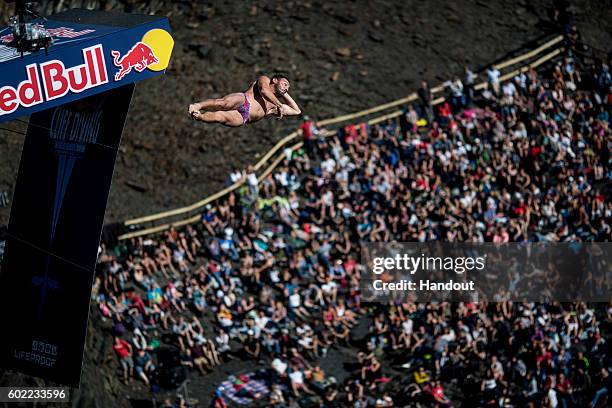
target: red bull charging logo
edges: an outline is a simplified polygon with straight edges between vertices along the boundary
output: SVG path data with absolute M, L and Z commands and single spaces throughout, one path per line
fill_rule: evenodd
M 122 56 L 119 51 L 112 50 L 113 64 L 119 69 L 114 76 L 114 81 L 120 81 L 133 70 L 140 73 L 147 69 L 154 71 L 160 71 L 164 69 L 168 66 L 169 60 L 174 43 L 172 38 L 169 33 L 164 30 L 158 29 L 154 29 L 149 31 L 143 36 L 142 40 L 138 42 L 128 51 Z
M 113 64 L 121 69 L 114 75 L 115 81 L 119 81 L 126 75 L 131 72 L 133 67 L 138 72 L 144 71 L 148 66 L 159 62 L 152 49 L 142 42 L 137 42 L 132 48 L 132 49 L 121 58 L 121 54 L 117 51 L 114 50 L 110 52 L 114 59 Z

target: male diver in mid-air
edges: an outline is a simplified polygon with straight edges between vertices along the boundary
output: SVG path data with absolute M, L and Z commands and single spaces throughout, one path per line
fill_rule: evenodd
M 246 92 L 232 93 L 222 98 L 216 99 L 210 99 L 189 105 L 189 113 L 192 119 L 208 123 L 217 123 L 231 127 L 239 127 L 251 123 L 256 122 L 269 115 L 277 115 L 278 120 L 285 116 L 295 116 L 301 114 L 301 110 L 288 92 L 290 85 L 288 78 L 282 75 L 275 75 L 271 78 L 262 75 L 257 81 L 252 83 Z

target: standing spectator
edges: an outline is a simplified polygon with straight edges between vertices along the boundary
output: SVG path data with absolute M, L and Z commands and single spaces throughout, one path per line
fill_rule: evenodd
M 133 376 L 134 362 L 132 358 L 132 352 L 133 354 L 132 346 L 126 341 L 118 337 L 115 337 L 115 342 L 113 346 L 113 349 L 116 353 L 120 361 L 121 366 L 123 370 L 124 383 L 128 384 Z M 128 369 L 129 371 L 129 377 L 128 374 Z
M 257 176 L 255 172 L 254 167 L 250 164 L 247 168 L 246 174 L 248 187 L 249 187 L 252 198 L 256 198 L 259 194 L 259 190 Z
M 596 75 L 597 79 L 597 84 L 599 88 L 599 94 L 600 98 L 606 95 L 612 85 L 612 76 L 609 70 L 609 66 L 602 62 L 600 72 Z
M 426 80 L 421 81 L 421 86 L 418 91 L 418 94 L 421 104 L 422 113 L 424 114 L 429 124 L 432 122 L 434 118 L 432 100 L 433 102 L 433 94 Z
M 499 70 L 494 66 L 493 66 L 487 70 L 488 83 L 492 89 L 495 96 L 499 96 L 500 92 L 500 76 L 501 74 Z
M 453 80 L 446 83 L 450 90 L 451 98 L 451 104 L 452 112 L 456 113 L 464 107 L 465 103 L 464 90 L 464 86 L 459 77 L 455 77 Z
M 403 116 L 403 120 L 399 123 L 404 124 L 404 129 L 402 130 L 404 134 L 412 132 L 413 134 L 417 129 L 418 115 L 414 108 L 412 103 L 405 112 Z
M 312 121 L 308 115 L 304 116 L 304 122 L 300 126 L 307 155 L 312 160 L 316 158 L 315 153 L 315 140 L 314 140 L 318 133 L 318 130 L 314 121 Z
M 466 106 L 472 106 L 474 98 L 475 86 L 475 82 L 478 76 L 472 71 L 470 67 L 466 65 L 464 68 L 464 84 L 466 101 L 465 102 Z

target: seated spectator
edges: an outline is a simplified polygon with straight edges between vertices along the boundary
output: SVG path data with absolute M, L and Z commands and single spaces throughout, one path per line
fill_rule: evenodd
M 608 368 L 601 368 L 599 375 L 597 379 L 597 385 L 596 392 L 591 403 L 590 402 L 591 407 L 598 407 L 599 402 L 607 398 L 610 394 L 610 390 L 612 390 L 612 383 L 610 374 Z
M 221 357 L 225 358 L 229 357 L 229 353 L 231 352 L 231 348 L 229 344 L 229 335 L 222 329 L 218 329 L 215 339 L 216 344 L 216 348 Z
M 205 375 L 207 369 L 214 365 L 205 357 L 205 353 L 203 345 L 194 345 L 186 350 L 190 352 L 188 354 L 193 362 L 193 366 L 198 369 L 201 375 Z
M 139 349 L 134 360 L 134 367 L 138 376 L 142 379 L 147 386 L 148 386 L 150 382 L 147 373 L 151 373 L 154 372 L 155 368 L 150 355 L 145 349 Z
M 254 337 L 254 330 L 248 330 L 247 337 L 244 343 L 244 347 L 243 349 L 245 353 L 245 359 L 251 359 L 257 360 L 260 358 L 261 348 L 260 342 Z
M 297 365 L 292 365 L 290 374 L 289 372 L 289 377 L 291 384 L 291 388 L 295 396 L 298 397 L 300 396 L 300 391 L 304 391 L 306 394 L 315 395 L 313 391 L 308 388 L 304 381 L 304 374 Z
M 286 357 L 284 354 L 281 358 L 277 356 L 271 363 L 272 373 L 272 383 L 277 383 L 284 379 L 286 379 L 288 375 L 288 370 L 289 365 L 286 361 Z
M 221 359 L 217 349 L 214 343 L 210 340 L 206 339 L 202 346 L 203 347 L 204 355 L 207 359 L 209 363 L 210 367 L 213 367 L 221 364 Z
M 180 357 L 181 365 L 182 365 L 188 368 L 194 368 L 194 364 L 193 357 L 191 353 L 191 349 L 187 348 L 181 352 Z
M 453 405 L 451 401 L 445 396 L 443 387 L 442 386 L 440 381 L 436 381 L 432 383 L 431 388 L 431 393 L 435 401 L 443 406 L 451 406 Z
M 274 383 L 271 385 L 271 389 L 269 398 L 269 402 L 271 406 L 283 406 L 286 402 L 286 401 L 283 394 L 278 385 L 278 384 Z
M 278 340 L 274 338 L 273 334 L 270 332 L 264 333 L 264 337 L 261 342 L 263 346 L 263 350 L 267 356 L 272 357 L 279 355 L 281 350 L 280 348 L 280 344 Z
M 326 376 L 324 371 L 319 364 L 315 364 L 313 368 L 304 373 L 309 382 L 315 390 L 317 390 L 319 393 L 323 393 L 326 387 L 325 380 Z
M 374 389 L 376 386 L 376 381 L 382 377 L 381 369 L 381 365 L 379 361 L 374 357 L 367 360 L 361 370 L 361 378 L 366 386 L 369 386 L 370 389 Z
M 376 400 L 375 407 L 377 408 L 381 408 L 394 407 L 394 403 L 393 400 L 390 395 L 389 392 L 385 392 L 382 396 L 382 397 Z
M 423 366 L 421 366 L 413 373 L 414 379 L 417 385 L 421 386 L 426 383 L 430 380 L 430 377 L 428 373 Z

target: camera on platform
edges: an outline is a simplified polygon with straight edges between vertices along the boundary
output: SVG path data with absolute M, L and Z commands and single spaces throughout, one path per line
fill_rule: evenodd
M 35 12 L 33 8 L 33 2 L 27 2 L 16 0 L 16 15 L 9 18 L 9 26 L 12 32 L 13 38 L 7 45 L 14 48 L 23 55 L 26 52 L 35 52 L 44 48 L 46 51 L 52 43 L 52 36 L 41 24 L 29 21 L 33 18 L 37 18 L 46 19 Z

